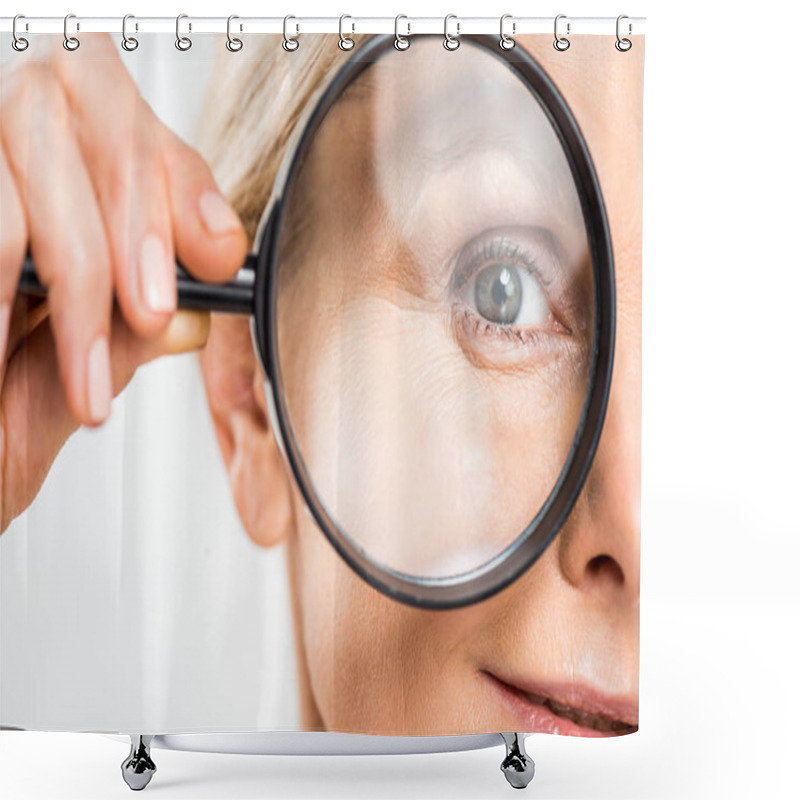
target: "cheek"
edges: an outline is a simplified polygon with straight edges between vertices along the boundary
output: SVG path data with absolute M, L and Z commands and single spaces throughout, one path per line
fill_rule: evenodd
M 361 296 L 342 313 L 314 291 L 316 311 L 305 316 L 315 324 L 302 326 L 298 316 L 292 340 L 296 346 L 283 365 L 287 399 L 297 441 L 319 500 L 352 541 L 377 562 L 404 573 L 426 577 L 448 576 L 479 567 L 514 542 L 538 512 L 556 482 L 572 442 L 583 403 L 584 374 L 565 377 L 563 369 L 517 375 L 481 369 L 466 359 L 443 313 L 409 308 L 377 296 Z
M 386 601 L 351 571 L 341 560 L 312 521 L 308 517 L 298 526 L 297 555 L 299 566 L 300 611 L 302 619 L 302 638 L 312 695 L 325 727 L 333 730 L 361 732 L 386 730 L 402 711 L 397 699 L 404 697 L 410 676 L 404 673 L 404 660 L 400 657 L 404 644 L 403 622 L 404 610 L 398 604 Z

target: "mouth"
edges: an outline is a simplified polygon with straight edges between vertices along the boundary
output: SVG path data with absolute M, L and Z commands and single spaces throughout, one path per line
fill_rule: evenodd
M 539 732 L 592 737 L 613 736 L 632 733 L 638 730 L 638 709 L 636 704 L 626 700 L 602 695 L 589 688 L 571 685 L 549 687 L 527 685 L 521 686 L 499 678 L 490 672 L 482 671 L 483 675 L 488 678 L 500 695 L 505 705 L 515 717 L 515 723 L 525 732 Z

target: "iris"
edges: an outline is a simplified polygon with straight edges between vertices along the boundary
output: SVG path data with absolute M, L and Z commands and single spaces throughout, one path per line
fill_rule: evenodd
M 522 305 L 522 282 L 517 267 L 512 264 L 504 263 L 495 263 L 485 268 L 475 278 L 475 301 L 478 312 L 486 319 L 494 323 L 508 325 L 516 321 Z

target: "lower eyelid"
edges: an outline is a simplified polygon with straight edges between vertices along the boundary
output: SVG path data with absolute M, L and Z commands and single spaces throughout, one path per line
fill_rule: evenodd
M 450 316 L 453 339 L 468 362 L 475 368 L 489 372 L 500 372 L 527 373 L 530 369 L 539 370 L 544 367 L 556 369 L 566 361 L 572 361 L 576 359 L 573 337 L 564 335 L 557 330 L 536 329 L 516 329 L 512 326 L 502 326 L 481 318 L 465 305 L 459 304 L 453 310 Z
M 527 328 L 514 325 L 505 325 L 487 320 L 482 317 L 465 304 L 459 303 L 454 310 L 454 315 L 460 320 L 462 325 L 469 325 L 476 334 L 490 335 L 500 339 L 519 342 L 525 344 L 533 343 L 551 332 L 539 327 L 531 327 Z

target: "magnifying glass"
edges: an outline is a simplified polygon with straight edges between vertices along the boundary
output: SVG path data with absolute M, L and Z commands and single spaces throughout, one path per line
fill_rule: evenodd
M 368 583 L 398 601 L 425 608 L 454 608 L 484 600 L 510 584 L 535 562 L 564 524 L 581 491 L 598 445 L 610 388 L 614 347 L 615 295 L 612 249 L 605 207 L 587 146 L 567 103 L 541 66 L 521 46 L 505 51 L 489 36 L 462 36 L 457 51 L 444 51 L 439 37 L 415 36 L 412 54 L 394 49 L 392 36 L 378 36 L 359 48 L 312 100 L 295 129 L 259 225 L 254 250 L 233 282 L 221 286 L 197 282 L 178 266 L 178 306 L 251 315 L 253 336 L 264 372 L 271 424 L 311 516 L 342 558 Z M 19 291 L 44 294 L 28 259 Z

